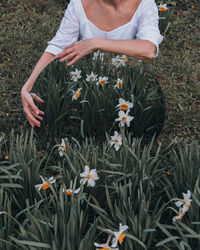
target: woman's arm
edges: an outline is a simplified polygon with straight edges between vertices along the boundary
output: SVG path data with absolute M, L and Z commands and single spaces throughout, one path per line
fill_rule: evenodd
M 43 117 L 39 116 L 44 114 L 44 112 L 38 109 L 38 107 L 34 104 L 34 100 L 41 103 L 44 101 L 35 94 L 30 92 L 33 87 L 35 81 L 43 69 L 50 63 L 55 59 L 55 55 L 52 54 L 48 52 L 44 52 L 42 56 L 41 56 L 34 69 L 30 76 L 24 85 L 21 90 L 21 97 L 24 111 L 30 124 L 32 127 L 36 126 L 40 127 L 40 122 L 37 120 L 42 120 L 42 118 Z
M 152 42 L 145 40 L 136 39 L 132 40 L 117 40 L 107 39 L 97 38 L 97 46 L 99 50 L 114 52 L 120 54 L 125 54 L 129 56 L 135 57 L 138 59 L 146 59 L 150 58 L 150 59 L 154 57 L 156 53 L 156 47 Z
M 71 65 L 81 58 L 82 57 L 94 51 L 99 49 L 100 50 L 118 53 L 121 54 L 126 54 L 126 55 L 135 57 L 139 59 L 153 58 L 155 56 L 156 52 L 156 47 L 152 42 L 145 40 L 140 39 L 128 40 L 118 40 L 99 38 L 91 38 L 91 39 L 79 41 L 74 43 L 66 48 L 65 50 L 57 55 L 56 58 L 60 58 L 60 62 L 63 62 L 67 60 L 72 60 L 66 65 Z

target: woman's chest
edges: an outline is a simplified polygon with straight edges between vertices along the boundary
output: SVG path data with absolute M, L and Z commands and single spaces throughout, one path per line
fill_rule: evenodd
M 82 4 L 83 10 L 85 13 L 86 18 L 100 30 L 104 31 L 109 32 L 127 24 L 132 21 L 133 18 L 136 13 L 139 6 L 142 0 L 128 0 L 122 1 L 120 2 L 122 3 L 117 6 L 102 4 L 101 5 L 101 1 L 91 0 L 81 0 Z

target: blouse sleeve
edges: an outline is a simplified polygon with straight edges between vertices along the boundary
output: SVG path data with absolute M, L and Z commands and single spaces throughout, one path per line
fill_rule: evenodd
M 79 21 L 76 15 L 75 11 L 74 0 L 71 0 L 69 4 L 68 5 L 63 18 L 61 22 L 60 26 L 56 34 L 51 41 L 48 42 L 48 45 L 45 51 L 53 54 L 56 55 L 63 51 L 67 46 L 74 42 L 78 40 L 79 34 Z
M 151 42 L 156 45 L 157 51 L 157 52 L 155 56 L 157 56 L 159 51 L 159 45 L 162 41 L 163 40 L 163 36 L 160 33 L 158 25 L 159 16 L 158 15 L 158 8 L 154 0 L 147 0 L 142 7 L 140 11 L 141 11 L 139 16 L 138 29 L 136 36 L 137 39 L 147 40 Z

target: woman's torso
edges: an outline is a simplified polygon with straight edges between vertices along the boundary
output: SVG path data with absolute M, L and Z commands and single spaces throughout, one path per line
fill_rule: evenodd
M 112 12 L 112 16 L 105 19 L 107 20 L 102 22 L 102 21 L 98 22 L 99 17 L 95 18 L 95 16 L 91 14 L 91 9 L 87 12 L 87 4 L 87 0 L 72 0 L 76 2 L 76 16 L 78 17 L 80 26 L 80 39 L 85 40 L 93 37 L 108 38 L 120 40 L 131 39 L 135 38 L 137 32 L 139 13 L 142 6 L 143 1 L 147 0 L 137 0 L 136 4 L 132 6 L 128 11 L 119 13 L 118 17 L 113 19 L 114 11 Z M 108 15 L 109 11 L 108 9 L 105 15 Z M 114 20 L 112 23 L 108 20 Z M 105 22 L 109 22 L 107 26 Z M 126 13 L 127 13 L 127 17 L 125 17 Z M 121 20 L 119 20 L 118 22 L 117 18 Z

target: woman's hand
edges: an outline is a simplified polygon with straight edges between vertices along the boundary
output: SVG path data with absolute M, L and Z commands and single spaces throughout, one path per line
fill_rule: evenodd
M 82 57 L 92 52 L 97 49 L 97 39 L 99 38 L 90 38 L 92 39 L 83 40 L 75 42 L 67 47 L 65 50 L 57 55 L 56 58 L 62 58 L 58 61 L 63 62 L 67 60 L 70 60 L 70 62 L 66 64 L 69 66 L 73 64 L 77 61 Z
M 44 113 L 43 111 L 39 110 L 37 106 L 34 104 L 34 100 L 40 103 L 41 103 L 45 102 L 39 97 L 35 94 L 34 93 L 30 93 L 24 88 L 22 88 L 21 92 L 21 96 L 23 107 L 23 109 L 32 128 L 34 128 L 34 126 L 36 126 L 40 127 L 40 122 L 37 120 L 42 120 L 43 118 L 39 115 L 43 115 Z

